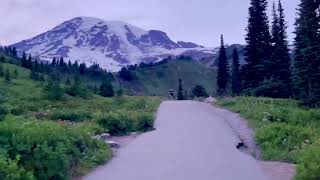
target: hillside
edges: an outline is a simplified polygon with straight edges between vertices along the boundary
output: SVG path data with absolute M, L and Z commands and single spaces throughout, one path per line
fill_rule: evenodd
M 160 102 L 160 98 L 142 97 L 130 97 L 124 96 L 120 97 L 108 98 L 96 95 L 89 91 L 85 97 L 75 96 L 71 96 L 66 92 L 71 86 L 64 83 L 52 85 L 46 76 L 41 80 L 34 80 L 31 78 L 32 74 L 30 70 L 14 64 L 15 63 L 20 64 L 19 60 L 11 57 L 0 54 L 0 158 L 0 179 L 22 179 L 26 180 L 45 179 L 70 179 L 84 174 L 98 165 L 104 163 L 110 159 L 112 155 L 111 149 L 102 141 L 92 138 L 92 136 L 106 132 L 115 135 L 123 135 L 132 132 L 139 132 L 148 130 L 153 127 L 154 113 Z M 52 99 L 52 94 L 56 95 L 61 93 L 61 96 Z
M 178 89 L 178 80 L 180 77 L 183 81 L 184 91 L 185 89 L 190 96 L 191 90 L 196 85 L 200 85 L 204 86 L 209 94 L 211 94 L 214 92 L 216 83 L 216 73 L 215 69 L 207 67 L 192 60 L 171 60 L 164 64 L 156 65 L 152 67 L 140 68 L 133 70 L 133 73 L 136 78 L 131 82 L 121 81 L 121 85 L 126 92 L 130 94 L 145 95 L 168 96 L 169 90 L 173 88 L 176 93 Z

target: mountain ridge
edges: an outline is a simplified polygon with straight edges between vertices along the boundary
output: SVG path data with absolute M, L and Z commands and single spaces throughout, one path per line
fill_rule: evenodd
M 35 57 L 42 60 L 50 61 L 54 57 L 62 57 L 68 60 L 84 62 L 89 65 L 96 63 L 108 70 L 113 71 L 117 71 L 124 66 L 136 64 L 160 61 L 169 56 L 177 56 L 187 54 L 196 59 L 200 59 L 204 57 L 209 57 L 213 54 L 213 50 L 191 42 L 180 41 L 176 42 L 172 41 L 166 33 L 158 30 L 151 30 L 147 31 L 140 28 L 121 21 L 105 21 L 101 19 L 90 17 L 76 17 L 61 24 L 48 31 L 26 40 L 13 44 L 20 53 L 23 52 L 30 53 Z

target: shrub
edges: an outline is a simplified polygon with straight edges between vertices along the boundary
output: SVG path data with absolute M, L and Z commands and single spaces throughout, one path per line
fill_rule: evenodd
M 3 156 L 4 155 L 0 155 L 0 179 L 3 180 L 35 180 L 35 178 L 32 173 L 27 171 L 23 168 L 18 166 L 19 158 L 17 158 L 14 160 L 12 160 Z
M 195 97 L 208 97 L 208 94 L 206 90 L 203 86 L 199 85 L 196 85 L 192 90 L 192 95 Z
M 107 130 L 112 135 L 123 135 L 133 130 L 132 126 L 133 124 L 133 116 L 129 116 L 129 113 L 119 111 L 121 112 L 113 112 L 109 113 L 98 119 L 98 124 L 100 125 Z
M 137 115 L 137 124 L 135 128 L 138 131 L 147 131 L 152 129 L 154 124 L 154 118 L 151 113 L 141 112 L 138 114 Z
M 19 166 L 30 172 L 38 179 L 54 179 L 58 180 L 63 179 L 67 179 L 82 172 L 85 164 L 94 164 L 96 165 L 111 157 L 111 153 L 107 146 L 98 140 L 94 140 L 90 137 L 90 133 L 79 126 L 61 125 L 53 122 L 29 120 L 27 121 L 13 119 L 9 119 L 0 123 L 0 143 L 5 149 L 5 154 L 8 154 L 10 159 L 20 156 Z M 97 159 L 89 159 L 93 156 L 97 157 Z
M 54 120 L 66 120 L 74 122 L 78 122 L 90 119 L 92 118 L 92 116 L 90 112 L 78 110 L 79 111 L 67 110 L 58 110 L 60 111 L 56 111 L 51 115 L 51 119 Z
M 298 165 L 297 171 L 297 175 L 296 179 L 299 180 L 316 180 L 320 179 L 320 139 L 318 139 L 318 141 L 306 149 L 302 155 L 301 159 Z
M 273 160 L 284 160 L 296 162 L 297 158 L 296 154 L 299 154 L 304 147 L 311 143 L 314 136 L 313 130 L 307 127 L 300 126 L 296 126 L 284 123 L 273 123 L 260 127 L 256 133 L 256 138 L 257 142 L 261 147 L 263 151 L 262 155 L 264 159 Z
M 119 111 L 113 112 L 106 114 L 102 117 L 101 117 L 97 120 L 98 124 L 102 126 L 105 129 L 112 135 L 124 135 L 130 132 L 137 131 L 147 131 L 151 129 L 152 129 L 154 120 L 152 115 L 151 113 L 137 110 L 138 111 L 125 111 L 121 110 Z

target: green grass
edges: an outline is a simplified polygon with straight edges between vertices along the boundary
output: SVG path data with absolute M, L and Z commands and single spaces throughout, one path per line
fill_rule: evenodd
M 124 82 L 122 85 L 126 93 L 135 94 L 153 95 L 160 96 L 168 96 L 169 89 L 174 89 L 177 93 L 178 87 L 178 79 L 181 78 L 183 79 L 183 83 L 184 89 L 188 91 L 189 95 L 190 95 L 192 89 L 198 84 L 204 86 L 209 94 L 213 94 L 215 87 L 216 72 L 215 69 L 209 68 L 196 62 L 192 60 L 174 60 L 172 61 L 168 61 L 168 63 L 163 64 L 152 67 L 144 68 L 139 68 L 133 72 L 136 75 L 137 79 L 132 82 Z
M 17 68 L 18 74 L 18 79 L 13 79 L 9 82 L 4 79 L 4 77 L 0 77 L 0 92 L 5 100 L 3 104 L 8 114 L 4 120 L 0 121 L 0 179 L 70 179 L 73 177 L 82 175 L 98 165 L 107 162 L 111 157 L 111 151 L 109 147 L 100 141 L 92 139 L 92 136 L 99 133 L 108 132 L 115 135 L 123 135 L 135 131 L 146 131 L 152 128 L 156 111 L 161 101 L 159 97 L 132 97 L 126 96 L 110 98 L 106 98 L 96 95 L 92 95 L 88 98 L 72 97 L 65 94 L 61 100 L 57 101 L 49 101 L 44 89 L 45 83 L 31 80 L 29 70 L 18 66 L 6 63 L 2 63 L 5 72 L 7 67 L 12 75 Z M 124 123 L 128 125 L 124 129 L 120 126 Z
M 284 161 L 298 164 L 298 168 L 297 179 L 306 179 L 308 180 L 319 179 L 320 175 L 320 109 L 308 109 L 303 107 L 299 107 L 298 102 L 293 100 L 249 97 L 238 97 L 219 100 L 218 105 L 239 113 L 248 120 L 250 124 L 256 131 L 256 140 L 262 149 L 262 157 L 266 160 L 273 160 Z

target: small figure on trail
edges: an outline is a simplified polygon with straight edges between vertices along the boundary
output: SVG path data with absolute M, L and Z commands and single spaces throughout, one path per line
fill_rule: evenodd
M 171 100 L 174 99 L 174 91 L 175 90 L 171 89 L 170 88 L 169 97 Z

